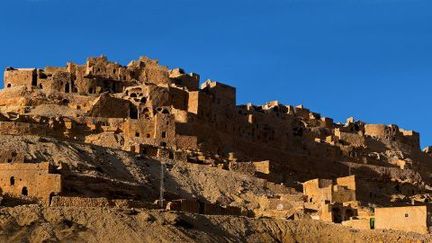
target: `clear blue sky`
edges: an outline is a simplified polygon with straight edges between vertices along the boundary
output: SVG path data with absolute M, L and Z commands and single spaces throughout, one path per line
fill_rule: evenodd
M 123 64 L 142 55 L 158 58 L 161 63 L 173 68 L 178 66 L 200 74 L 203 79 L 209 78 L 238 87 L 238 103 L 252 102 L 258 104 L 277 99 L 286 104 L 301 104 L 341 122 L 350 116 L 372 123 L 395 123 L 404 128 L 421 132 L 423 145 L 432 144 L 432 114 L 431 110 L 432 72 L 432 0 L 240 0 L 152 0 L 2 0 L 0 20 L 0 67 L 42 67 L 46 65 L 63 65 L 67 61 L 84 62 L 87 56 L 104 55 Z

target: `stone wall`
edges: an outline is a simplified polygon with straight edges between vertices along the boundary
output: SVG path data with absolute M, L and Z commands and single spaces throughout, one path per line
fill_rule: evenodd
M 44 203 L 49 205 L 50 197 L 56 194 L 61 193 L 62 189 L 62 182 L 61 175 L 57 174 L 50 174 L 48 162 L 35 164 L 31 163 L 0 163 L 0 186 L 2 193 L 6 193 L 15 196 L 25 196 L 37 199 Z
M 97 198 L 81 197 L 54 196 L 52 198 L 50 206 L 55 207 L 108 207 L 131 208 L 156 208 L 153 204 L 137 201 L 132 200 L 120 199 L 109 199 L 102 197 Z
M 428 232 L 427 217 L 427 206 L 407 206 L 405 207 L 400 207 L 378 208 L 375 209 L 375 229 L 390 229 L 397 230 L 410 231 L 419 233 L 423 234 Z
M 371 229 L 371 224 L 370 219 L 354 219 L 350 220 L 344 221 L 343 220 L 342 225 L 356 229 L 363 230 L 367 230 Z
M 355 176 L 350 176 L 346 177 L 337 178 L 335 183 L 332 180 L 318 179 L 311 180 L 303 183 L 303 192 L 307 197 L 307 201 L 310 203 L 314 203 L 318 206 L 323 203 L 341 203 L 353 201 L 356 201 L 356 181 Z
M 378 124 L 365 124 L 365 135 L 374 137 L 385 140 L 399 142 L 411 146 L 411 147 L 419 149 L 420 145 L 420 137 L 418 133 L 413 131 L 409 131 L 402 129 L 395 125 L 389 125 L 389 126 Z
M 216 204 L 199 202 L 198 200 L 190 199 L 177 199 L 179 200 L 174 200 L 164 203 L 166 210 L 181 211 L 192 213 L 197 213 L 211 215 L 242 215 L 242 211 L 241 208 L 230 206 L 223 206 Z
M 92 117 L 118 118 L 129 118 L 131 115 L 131 108 L 132 104 L 129 101 L 122 99 L 110 96 L 109 94 L 102 94 L 99 98 L 95 100 L 91 110 L 89 111 L 88 115 Z
M 32 87 L 32 85 L 36 85 L 36 69 L 21 69 L 7 68 L 4 73 L 4 83 L 6 88 L 16 87 L 17 86 L 21 86 Z

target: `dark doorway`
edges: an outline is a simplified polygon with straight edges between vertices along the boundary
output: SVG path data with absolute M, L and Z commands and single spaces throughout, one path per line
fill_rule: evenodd
M 70 91 L 70 85 L 71 84 L 67 83 L 65 85 L 65 93 L 69 93 Z
M 27 196 L 28 196 L 28 191 L 27 187 L 23 187 L 22 190 L 22 195 Z
M 133 119 L 138 119 L 138 111 L 136 107 L 135 106 L 131 104 L 130 107 L 130 118 Z
M 342 219 L 341 210 L 339 208 L 335 207 L 336 208 L 332 208 L 332 214 L 333 222 L 336 223 L 342 223 Z
M 345 220 L 349 220 L 350 218 L 354 216 L 354 213 L 352 209 L 347 209 L 345 212 Z

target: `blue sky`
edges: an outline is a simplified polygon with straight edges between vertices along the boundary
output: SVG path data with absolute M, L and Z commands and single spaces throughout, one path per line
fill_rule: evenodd
M 276 99 L 286 104 L 301 104 L 324 115 L 343 122 L 349 115 L 370 123 L 393 123 L 405 128 L 421 132 L 423 146 L 432 144 L 432 115 L 430 111 L 432 83 L 432 0 L 270 0 L 264 1 L 246 0 L 220 0 L 216 1 L 196 0 L 103 0 L 3 0 L 1 5 L 0 26 L 0 67 L 42 67 L 46 65 L 64 65 L 67 60 L 82 63 L 87 56 L 107 55 L 110 59 L 126 64 L 132 59 L 145 55 L 159 59 L 161 63 L 173 68 L 178 66 L 200 74 L 202 79 L 211 78 L 237 87 L 238 103 L 252 102 L 257 104 Z

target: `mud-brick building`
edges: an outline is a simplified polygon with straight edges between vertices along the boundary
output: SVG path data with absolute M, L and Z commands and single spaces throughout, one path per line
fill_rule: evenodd
M 329 222 L 340 223 L 344 225 L 359 229 L 388 229 L 419 233 L 423 234 L 428 233 L 428 228 L 431 224 L 431 212 L 426 205 L 420 206 L 381 207 L 370 209 L 363 207 L 356 199 L 357 185 L 355 176 L 340 177 L 335 180 L 317 179 L 311 180 L 303 183 L 303 189 L 306 201 L 305 206 L 309 209 L 318 211 L 318 219 Z
M 54 195 L 59 194 L 62 190 L 61 174 L 54 174 L 50 173 L 50 167 L 48 161 L 43 163 L 0 163 L 0 189 L 2 194 L 8 194 L 15 197 L 24 196 L 36 199 L 37 200 L 48 205 L 51 197 Z
M 303 183 L 303 192 L 307 197 L 308 202 L 318 205 L 322 203 L 342 203 L 352 201 L 356 201 L 356 181 L 355 176 L 349 176 L 347 177 L 337 178 L 335 184 L 333 180 L 323 179 L 314 179 Z
M 346 177 L 337 178 L 336 181 L 324 179 L 317 179 L 306 181 L 303 185 L 303 192 L 306 197 L 306 208 L 317 211 L 319 219 L 330 222 L 340 223 L 358 215 L 358 203 L 356 200 L 356 180 L 355 176 L 348 176 Z
M 18 69 L 12 68 L 10 67 L 5 70 L 4 75 L 4 79 L 5 87 L 9 88 L 22 85 L 28 87 L 35 86 L 37 83 L 37 73 L 35 68 L 22 68 Z
M 406 231 L 415 232 L 423 234 L 428 233 L 428 227 L 430 224 L 430 216 L 428 212 L 427 206 L 405 206 L 401 207 L 397 207 L 375 208 L 375 229 L 389 229 Z

